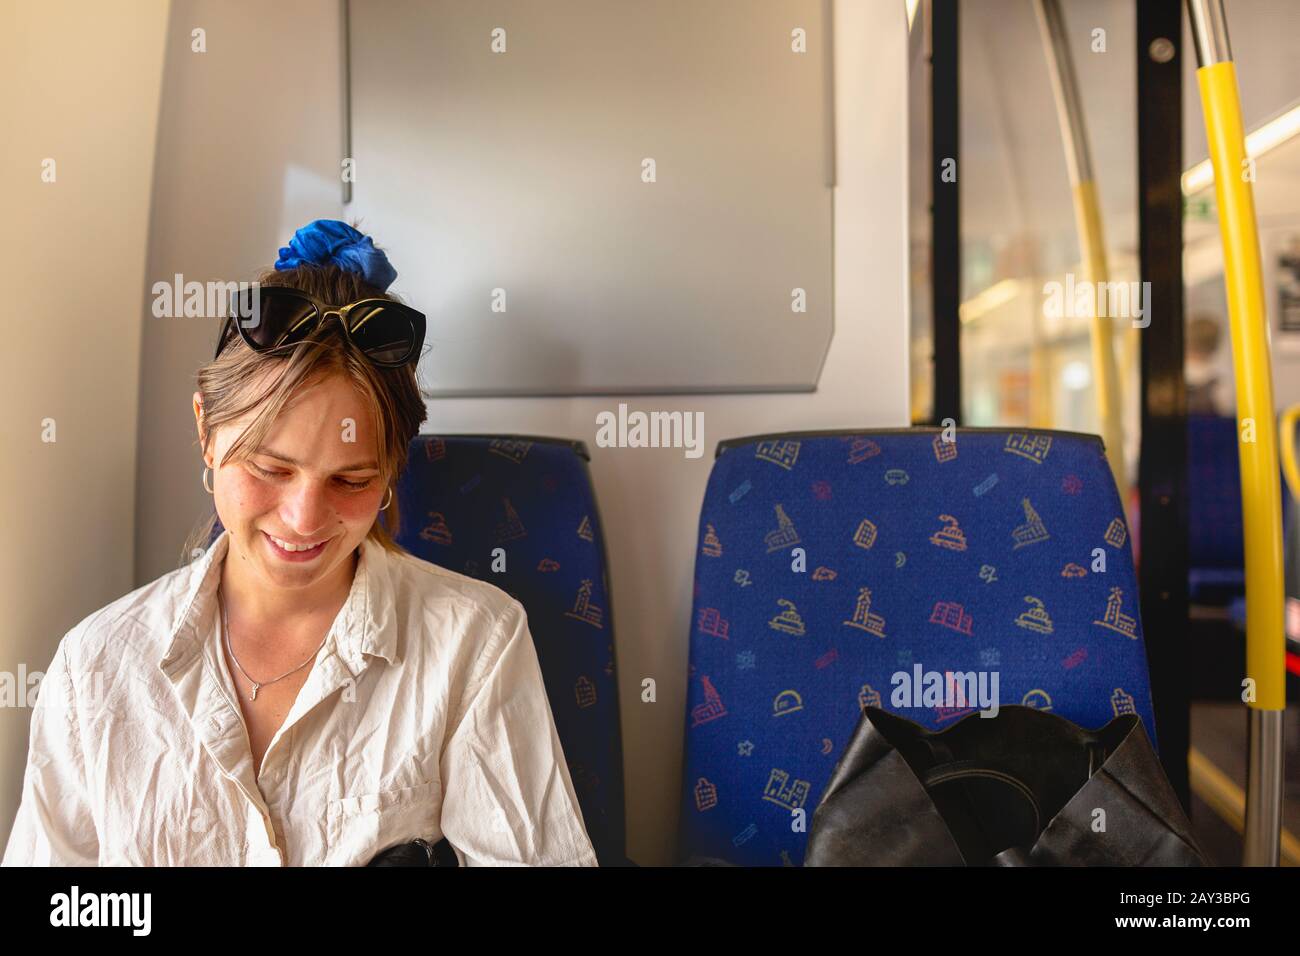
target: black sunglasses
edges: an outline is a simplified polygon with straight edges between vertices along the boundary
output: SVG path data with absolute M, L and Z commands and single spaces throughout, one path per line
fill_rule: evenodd
M 335 309 L 297 289 L 273 286 L 260 286 L 232 291 L 230 298 L 230 310 L 223 326 L 214 360 L 232 339 L 232 327 L 252 350 L 262 352 L 293 345 L 306 337 L 331 315 L 338 317 L 345 337 L 374 364 L 385 367 L 399 367 L 418 358 L 426 330 L 426 316 L 417 310 L 385 298 L 367 298 Z

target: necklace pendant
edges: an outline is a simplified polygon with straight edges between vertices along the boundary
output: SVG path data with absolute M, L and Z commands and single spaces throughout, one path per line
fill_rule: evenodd
M 257 683 L 254 683 L 252 693 L 250 699 L 255 701 L 257 694 L 257 692 L 261 685 Z

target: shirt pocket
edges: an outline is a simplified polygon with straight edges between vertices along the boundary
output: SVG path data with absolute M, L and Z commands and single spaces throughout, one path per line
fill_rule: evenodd
M 440 815 L 441 781 L 434 780 L 411 786 L 331 800 L 326 804 L 326 826 L 329 842 L 326 865 L 365 866 L 377 854 L 387 848 L 419 838 L 434 842 L 441 836 L 436 832 Z

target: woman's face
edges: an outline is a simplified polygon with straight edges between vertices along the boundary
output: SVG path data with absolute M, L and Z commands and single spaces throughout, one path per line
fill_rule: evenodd
M 345 562 L 368 533 L 387 494 L 377 464 L 377 442 L 370 407 L 344 377 L 335 374 L 300 388 L 276 420 L 261 446 L 245 461 L 216 465 L 253 415 L 217 428 L 207 465 L 214 468 L 212 482 L 217 513 L 231 537 L 229 557 L 245 562 L 249 571 L 269 588 L 305 589 L 325 580 Z M 289 552 L 283 545 L 317 545 L 309 551 Z M 194 397 L 196 417 L 201 409 L 197 392 Z

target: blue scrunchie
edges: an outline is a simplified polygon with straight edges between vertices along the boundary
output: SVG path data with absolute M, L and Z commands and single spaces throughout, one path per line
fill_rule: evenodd
M 386 290 L 396 278 L 397 274 L 382 251 L 375 248 L 372 239 L 342 221 L 318 219 L 297 230 L 287 246 L 281 248 L 274 268 L 279 272 L 307 264 L 322 265 L 333 264 L 345 270 L 360 274 L 368 284 L 382 291 Z

